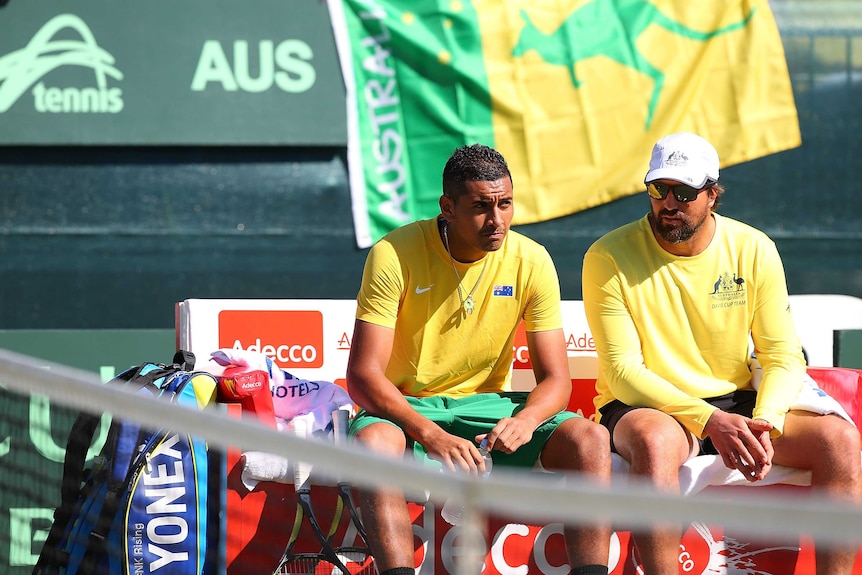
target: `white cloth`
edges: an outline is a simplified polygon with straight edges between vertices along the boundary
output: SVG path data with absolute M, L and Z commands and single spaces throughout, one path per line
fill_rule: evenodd
M 797 398 L 790 406 L 790 410 L 802 410 L 824 415 L 829 414 L 835 414 L 855 425 L 855 423 L 840 403 L 822 390 L 814 379 L 806 373 L 803 379 L 803 386 Z M 763 371 L 756 357 L 751 357 L 751 386 L 758 391 L 763 375 Z
M 350 416 L 355 415 L 354 403 L 345 390 L 330 381 L 311 381 L 298 378 L 280 368 L 268 357 L 263 354 L 240 349 L 222 348 L 211 353 L 211 360 L 223 368 L 241 368 L 263 371 L 268 374 L 276 424 L 279 431 L 295 433 L 302 429 L 302 436 L 329 439 L 333 439 L 333 413 L 340 410 L 347 411 Z M 252 451 L 243 453 L 241 479 L 246 488 L 251 492 L 260 481 L 272 481 L 280 483 L 293 483 L 293 470 L 288 460 L 276 455 Z
M 819 387 L 815 380 L 808 375 L 806 375 L 803 381 L 803 387 L 797 399 L 791 406 L 791 410 L 803 410 L 821 414 L 836 414 L 855 425 L 855 423 L 840 403 L 829 395 Z
M 273 407 L 277 425 L 281 431 L 289 421 L 299 418 L 308 422 L 308 428 L 313 435 L 331 435 L 332 427 L 332 411 L 337 410 L 346 410 L 349 414 L 354 415 L 354 403 L 345 390 L 339 386 L 329 381 L 312 381 L 298 378 L 280 368 L 268 357 L 263 354 L 240 349 L 224 348 L 212 352 L 211 359 L 222 367 L 245 367 L 251 370 L 259 370 L 268 373 L 273 401 Z
M 680 469 L 680 491 L 682 495 L 691 495 L 699 492 L 709 486 L 743 485 L 755 487 L 782 484 L 802 486 L 809 486 L 811 481 L 811 472 L 775 464 L 763 480 L 754 483 L 748 482 L 740 471 L 728 469 L 723 463 L 720 456 L 714 455 L 700 455 L 686 462 Z M 612 453 L 612 472 L 614 476 L 627 475 L 629 471 L 629 464 L 618 454 Z
M 259 482 L 266 481 L 288 484 L 293 483 L 293 474 L 288 459 L 277 455 L 256 451 L 249 451 L 242 454 L 242 464 L 241 481 L 248 491 L 253 491 Z

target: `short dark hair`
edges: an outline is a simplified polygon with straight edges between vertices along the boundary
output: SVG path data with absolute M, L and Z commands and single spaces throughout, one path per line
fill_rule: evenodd
M 442 180 L 443 194 L 452 199 L 457 199 L 464 191 L 464 182 L 473 181 L 486 181 L 491 182 L 507 177 L 511 180 L 511 175 L 507 163 L 502 154 L 490 147 L 477 143 L 471 145 L 459 147 L 450 156 L 444 168 Z

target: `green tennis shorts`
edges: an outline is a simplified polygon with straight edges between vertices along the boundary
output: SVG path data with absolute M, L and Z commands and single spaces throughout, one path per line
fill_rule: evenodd
M 489 432 L 501 418 L 513 416 L 525 407 L 528 392 L 503 392 L 479 394 L 463 397 L 451 397 L 439 396 L 419 398 L 415 397 L 405 397 L 409 404 L 419 413 L 437 424 L 450 434 L 471 440 L 477 435 Z M 492 455 L 495 465 L 531 468 L 535 465 L 545 444 L 551 435 L 561 423 L 580 415 L 567 411 L 561 411 L 545 421 L 534 431 L 531 441 L 518 449 L 515 453 L 508 454 L 493 450 Z M 368 414 L 363 409 L 352 420 L 349 433 L 352 438 L 361 429 L 374 423 L 386 423 L 398 427 L 398 425 L 390 420 Z M 441 467 L 440 463 L 429 458 L 423 446 L 407 437 L 408 448 L 412 449 L 417 460 L 433 467 Z

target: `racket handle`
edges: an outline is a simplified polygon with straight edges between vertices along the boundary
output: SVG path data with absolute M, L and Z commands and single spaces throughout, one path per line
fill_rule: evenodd
M 339 445 L 345 444 L 348 436 L 349 418 L 349 413 L 345 410 L 337 409 L 332 412 L 333 432 L 334 442 Z
M 294 483 L 294 487 L 297 492 L 310 490 L 310 478 L 312 467 L 311 463 L 295 460 L 293 461 Z M 306 422 L 301 420 L 292 420 L 289 426 L 296 436 L 304 439 L 307 438 L 307 429 Z

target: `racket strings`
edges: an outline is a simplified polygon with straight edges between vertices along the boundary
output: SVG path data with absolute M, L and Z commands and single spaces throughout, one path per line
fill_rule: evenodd
M 341 569 L 322 554 L 302 553 L 292 554 L 275 572 L 275 575 L 293 575 L 297 574 L 314 575 L 344 575 Z M 365 549 L 359 548 L 334 549 L 339 559 L 351 575 L 371 575 L 376 572 L 371 557 Z

